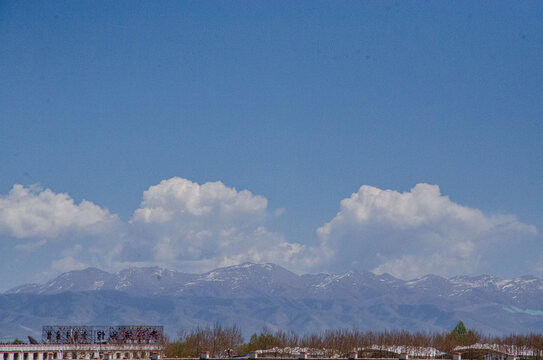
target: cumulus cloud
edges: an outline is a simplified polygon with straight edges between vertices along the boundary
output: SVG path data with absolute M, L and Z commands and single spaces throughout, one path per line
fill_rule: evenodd
M 175 177 L 168 180 L 164 180 L 159 184 L 151 187 L 144 192 L 141 207 L 134 212 L 134 220 L 149 223 L 156 223 L 169 222 L 174 218 L 182 217 L 187 218 L 212 217 L 224 222 L 235 222 L 241 219 L 245 222 L 261 221 L 266 214 L 267 199 L 258 195 L 253 195 L 249 190 L 237 191 L 236 189 L 227 187 L 221 182 L 209 182 L 201 185 L 179 177 Z
M 65 256 L 61 258 L 52 262 L 52 270 L 59 272 L 65 272 L 75 270 L 81 270 L 86 268 L 87 266 L 81 262 L 77 260 L 72 256 Z
M 131 224 L 134 232 L 144 235 L 132 252 L 153 254 L 155 260 L 181 267 L 199 268 L 203 270 L 218 266 L 235 264 L 246 261 L 263 262 L 273 262 L 286 265 L 303 254 L 305 246 L 295 243 L 289 243 L 279 234 L 269 231 L 265 225 L 268 216 L 267 199 L 262 196 L 253 194 L 247 190 L 238 191 L 219 182 L 209 182 L 201 185 L 186 179 L 175 177 L 162 182 L 145 190 L 140 208 L 135 211 Z
M 402 278 L 411 278 L 429 273 L 444 275 L 477 273 L 492 268 L 492 258 L 486 250 L 499 248 L 502 244 L 528 237 L 536 233 L 535 227 L 520 222 L 513 215 L 492 215 L 455 203 L 441 193 L 437 185 L 419 184 L 406 193 L 366 186 L 340 202 L 340 209 L 336 216 L 317 230 L 319 243 L 312 246 L 290 241 L 267 227 L 267 219 L 282 215 L 284 209 L 270 210 L 266 197 L 227 186 L 219 181 L 200 184 L 175 176 L 149 188 L 143 193 L 142 202 L 129 221 L 123 222 L 114 214 L 88 201 L 78 204 L 67 194 L 57 194 L 48 189 L 15 185 L 8 194 L 0 198 L 0 241 L 21 256 L 33 256 L 37 249 L 51 259 L 49 272 L 67 271 L 92 266 L 115 272 L 129 266 L 162 266 L 173 269 L 195 272 L 246 262 L 272 262 L 298 272 L 317 271 L 341 272 L 350 267 L 372 270 L 377 273 L 387 272 Z M 23 239 L 16 243 L 11 238 Z
M 258 262 L 274 262 L 294 269 L 306 263 L 307 250 L 303 244 L 287 242 L 282 235 L 269 230 L 266 226 L 267 218 L 280 215 L 268 209 L 268 200 L 247 190 L 237 190 L 220 182 L 197 183 L 176 177 L 161 182 L 144 191 L 140 207 L 134 211 L 132 219 L 127 222 L 120 221 L 118 216 L 88 201 L 78 204 L 67 194 L 59 194 L 36 186 L 28 187 L 16 184 L 7 195 L 0 198 L 0 240 L 7 245 L 13 237 L 27 241 L 11 245 L 15 251 L 28 254 L 39 248 L 51 259 L 49 271 L 56 272 L 95 266 L 108 270 L 119 270 L 130 265 L 143 266 L 159 265 L 179 270 L 200 271 L 247 261 Z
M 438 185 L 418 184 L 411 191 L 403 193 L 391 190 L 383 190 L 369 186 L 363 186 L 349 198 L 341 200 L 339 213 L 329 222 L 317 230 L 323 252 L 327 255 L 332 268 L 345 265 L 371 269 L 378 273 L 387 272 L 402 278 L 411 278 L 429 273 L 448 275 L 462 273 L 470 273 L 481 270 L 484 265 L 484 252 L 499 243 L 535 234 L 536 227 L 519 222 L 513 215 L 488 215 L 479 210 L 460 205 L 441 194 Z
M 66 194 L 57 194 L 48 189 L 44 190 L 36 186 L 28 187 L 16 184 L 6 196 L 0 198 L 0 235 L 8 236 L 21 239 L 34 237 L 49 238 L 56 238 L 63 234 L 73 232 L 96 233 L 104 230 L 117 221 L 116 215 L 110 214 L 108 210 L 99 207 L 91 202 L 84 200 L 78 205 Z

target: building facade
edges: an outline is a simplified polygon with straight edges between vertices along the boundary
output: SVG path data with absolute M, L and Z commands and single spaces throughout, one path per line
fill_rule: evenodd
M 159 344 L 38 344 L 34 345 L 24 344 L 7 344 L 5 345 L 0 345 L 0 360 L 86 360 L 101 359 L 106 360 L 135 359 L 154 359 L 159 358 L 163 350 L 163 345 Z

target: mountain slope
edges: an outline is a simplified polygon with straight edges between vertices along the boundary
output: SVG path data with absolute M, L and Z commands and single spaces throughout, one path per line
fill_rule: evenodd
M 247 336 L 265 325 L 273 329 L 293 330 L 300 333 L 314 332 L 337 328 L 357 328 L 363 330 L 404 329 L 415 331 L 449 330 L 462 319 L 468 326 L 487 333 L 498 334 L 539 331 L 543 328 L 543 280 L 528 276 L 506 281 L 490 276 L 444 278 L 430 275 L 408 281 L 398 279 L 386 274 L 380 275 L 354 270 L 339 274 L 297 275 L 277 265 L 248 263 L 219 269 L 202 274 L 188 274 L 157 268 L 131 268 L 112 274 L 93 268 L 65 273 L 42 285 L 33 284 L 19 286 L 0 295 L 0 337 L 30 335 L 39 337 L 42 324 L 124 324 L 135 323 L 164 324 L 169 335 L 175 335 L 178 330 L 218 322 L 228 325 L 238 324 Z

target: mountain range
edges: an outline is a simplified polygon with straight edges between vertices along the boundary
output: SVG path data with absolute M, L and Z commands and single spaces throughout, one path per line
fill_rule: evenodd
M 41 336 L 41 326 L 54 324 L 81 325 L 136 324 L 164 325 L 166 333 L 174 338 L 179 330 L 219 323 L 227 326 L 238 325 L 246 337 L 266 326 L 272 329 L 292 330 L 300 334 L 340 328 L 356 328 L 363 330 L 403 329 L 411 331 L 449 331 L 461 320 L 469 327 L 485 333 L 499 335 L 513 333 L 541 332 L 543 328 L 543 280 L 528 275 L 507 281 L 490 275 L 472 277 L 464 276 L 448 278 L 430 275 L 407 281 L 386 274 L 378 275 L 368 272 L 352 270 L 339 274 L 315 274 L 297 275 L 275 264 L 244 264 L 221 268 L 202 274 L 183 273 L 155 267 L 132 267 L 114 274 L 94 268 L 67 272 L 44 284 L 24 284 L 0 294 L 0 340 L 27 336 Z

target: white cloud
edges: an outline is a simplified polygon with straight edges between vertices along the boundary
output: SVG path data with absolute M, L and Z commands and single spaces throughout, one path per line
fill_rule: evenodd
M 96 233 L 103 231 L 117 221 L 117 217 L 106 210 L 84 199 L 78 206 L 68 194 L 57 194 L 48 189 L 44 190 L 36 186 L 28 187 L 16 184 L 6 196 L 0 198 L 0 235 L 8 236 L 22 239 L 35 237 L 48 238 L 55 238 L 63 234 L 71 232 Z
M 246 190 L 239 191 L 220 182 L 210 182 L 201 185 L 182 178 L 171 178 L 145 190 L 141 204 L 129 222 L 123 222 L 107 210 L 87 201 L 76 204 L 68 194 L 57 194 L 48 189 L 15 185 L 8 195 L 0 198 L 0 238 L 28 238 L 28 242 L 13 245 L 15 250 L 29 252 L 39 247 L 52 260 L 50 272 L 74 270 L 89 266 L 95 266 L 112 271 L 131 265 L 151 266 L 158 265 L 180 270 L 203 271 L 219 266 L 235 264 L 246 261 L 278 263 L 294 269 L 308 263 L 303 257 L 307 255 L 304 245 L 287 242 L 282 236 L 267 229 L 266 219 L 277 215 L 268 211 L 266 198 Z M 70 240 L 70 247 L 60 244 L 59 240 Z
M 38 241 L 32 241 L 22 244 L 18 244 L 14 247 L 18 250 L 29 251 L 34 251 L 44 246 L 47 242 L 45 239 L 42 239 Z
M 487 255 L 487 250 L 535 234 L 535 227 L 521 223 L 513 215 L 488 215 L 479 210 L 459 205 L 440 193 L 438 185 L 418 184 L 411 191 L 403 193 L 366 186 L 340 202 L 340 211 L 332 220 L 317 230 L 320 243 L 314 247 L 289 241 L 266 226 L 267 220 L 281 214 L 284 210 L 269 210 L 267 198 L 244 190 L 239 191 L 220 182 L 200 184 L 176 177 L 160 182 L 144 192 L 141 204 L 129 222 L 123 222 L 114 214 L 88 201 L 76 204 L 68 194 L 57 194 L 48 189 L 15 185 L 8 195 L 0 197 L 0 239 L 19 238 L 28 240 L 17 243 L 3 241 L 21 256 L 34 253 L 37 248 L 52 260 L 50 272 L 73 270 L 92 265 L 110 271 L 117 271 L 130 265 L 141 266 L 158 265 L 177 270 L 197 272 L 248 261 L 260 263 L 272 262 L 296 271 L 343 271 L 350 267 L 370 269 L 377 273 L 388 272 L 401 278 L 411 278 L 428 273 L 444 275 L 477 273 L 492 268 L 492 263 L 500 254 Z M 70 240 L 70 248 L 66 246 L 56 239 Z
M 151 187 L 144 192 L 141 207 L 134 212 L 134 220 L 148 223 L 157 222 L 169 222 L 175 217 L 194 218 L 199 217 L 212 216 L 222 220 L 233 221 L 242 217 L 246 220 L 255 220 L 260 221 L 266 213 L 267 199 L 258 195 L 254 195 L 246 190 L 240 191 L 226 186 L 221 182 L 209 182 L 201 185 L 182 178 L 176 177 L 163 181 L 159 184 Z
M 409 278 L 430 273 L 445 275 L 461 273 L 470 273 L 481 270 L 484 265 L 484 252 L 499 243 L 535 234 L 536 230 L 534 226 L 521 223 L 513 215 L 486 215 L 482 211 L 457 204 L 441 194 L 438 185 L 418 184 L 409 192 L 401 193 L 390 190 L 383 190 L 369 186 L 363 186 L 349 198 L 342 200 L 339 213 L 330 222 L 317 229 L 323 251 L 329 255 L 331 268 L 348 265 L 369 268 L 378 273 L 387 272 L 402 278 Z
M 63 273 L 64 272 L 75 270 L 80 270 L 85 268 L 88 266 L 77 260 L 72 256 L 65 256 L 61 258 L 52 262 L 52 270 Z
M 259 195 L 255 195 L 247 190 L 240 191 L 226 186 L 221 182 L 209 182 L 202 185 L 177 177 L 162 182 L 145 190 L 140 208 L 135 211 L 131 222 L 134 237 L 139 237 L 138 245 L 133 248 L 133 252 L 152 254 L 155 260 L 177 267 L 206 270 L 217 266 L 226 265 L 247 261 L 262 262 L 274 262 L 292 267 L 294 259 L 303 255 L 304 246 L 296 243 L 288 243 L 282 236 L 267 229 L 265 223 L 268 216 L 267 199 Z

